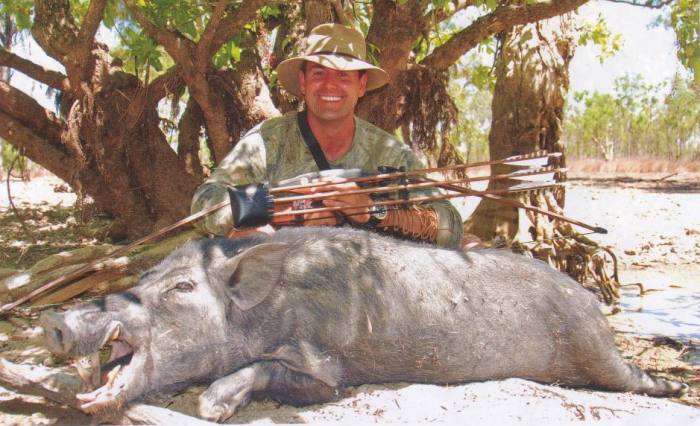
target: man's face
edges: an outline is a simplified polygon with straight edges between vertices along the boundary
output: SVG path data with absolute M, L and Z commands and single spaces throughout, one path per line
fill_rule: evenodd
M 323 121 L 336 121 L 353 115 L 358 99 L 365 94 L 367 79 L 367 74 L 359 71 L 341 71 L 328 68 L 312 62 L 308 62 L 299 72 L 300 89 L 305 99 L 307 110 L 317 118 Z

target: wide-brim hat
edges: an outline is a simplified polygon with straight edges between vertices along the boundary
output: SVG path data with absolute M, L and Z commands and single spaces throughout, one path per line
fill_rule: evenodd
M 361 70 L 366 70 L 368 77 L 366 90 L 369 91 L 385 85 L 389 80 L 388 74 L 382 69 L 371 64 L 366 61 L 366 45 L 363 35 L 358 31 L 340 24 L 330 23 L 320 25 L 312 29 L 305 41 L 302 55 L 282 61 L 276 68 L 279 82 L 287 91 L 300 98 L 302 97 L 299 86 L 298 73 L 304 61 L 310 61 L 331 69 L 346 71 Z

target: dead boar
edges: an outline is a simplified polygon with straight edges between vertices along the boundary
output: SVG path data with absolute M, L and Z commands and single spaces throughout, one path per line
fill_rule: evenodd
M 197 383 L 214 383 L 200 396 L 200 416 L 221 422 L 254 397 L 267 397 L 297 405 L 336 400 L 344 387 L 369 383 L 408 382 L 449 384 L 516 377 L 546 383 L 665 396 L 681 393 L 685 385 L 652 377 L 623 360 L 615 346 L 612 334 L 593 296 L 567 276 L 540 262 L 504 250 L 480 249 L 464 252 L 404 241 L 352 229 L 306 228 L 281 230 L 269 237 L 254 237 L 242 240 L 202 239 L 178 249 L 142 276 L 135 288 L 61 313 L 47 312 L 42 319 L 48 346 L 55 352 L 85 356 L 111 344 L 112 351 L 106 383 L 97 390 L 78 396 L 87 412 L 116 408 L 149 392 L 173 390 Z

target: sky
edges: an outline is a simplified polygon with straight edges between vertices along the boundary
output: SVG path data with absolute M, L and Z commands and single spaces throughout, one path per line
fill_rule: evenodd
M 611 32 L 622 34 L 624 44 L 622 50 L 615 56 L 606 60 L 601 64 L 598 58 L 600 49 L 590 45 L 577 48 L 570 66 L 570 90 L 575 92 L 586 90 L 590 91 L 609 92 L 613 90 L 615 79 L 629 73 L 640 73 L 648 83 L 659 83 L 671 78 L 681 66 L 676 56 L 674 32 L 661 26 L 649 28 L 649 24 L 659 15 L 659 11 L 646 8 L 604 1 L 589 2 L 579 9 L 579 15 L 594 22 L 600 12 L 604 16 Z
M 675 37 L 672 31 L 660 26 L 651 29 L 649 25 L 660 11 L 604 1 L 592 1 L 581 7 L 578 13 L 585 19 L 595 21 L 599 13 L 604 16 L 612 33 L 621 33 L 624 41 L 622 49 L 615 57 L 607 59 L 601 64 L 598 58 L 599 52 L 596 46 L 584 46 L 578 48 L 570 66 L 571 91 L 576 92 L 586 90 L 590 91 L 609 92 L 613 91 L 615 79 L 629 73 L 640 73 L 647 83 L 658 83 L 671 78 L 681 67 L 675 55 Z M 44 95 L 45 89 L 17 72 L 13 78 L 12 84 L 34 97 L 45 107 L 53 109 L 53 101 Z M 35 62 L 52 69 L 62 70 L 61 65 L 47 57 L 37 45 L 32 44 L 17 52 L 22 56 L 31 58 Z

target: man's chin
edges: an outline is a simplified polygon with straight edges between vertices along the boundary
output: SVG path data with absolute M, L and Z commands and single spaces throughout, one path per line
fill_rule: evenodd
M 345 120 L 354 116 L 354 110 L 350 109 L 349 112 L 346 108 L 341 109 L 323 108 L 318 108 L 314 109 L 310 109 L 309 111 L 317 120 L 325 122 L 341 122 Z

